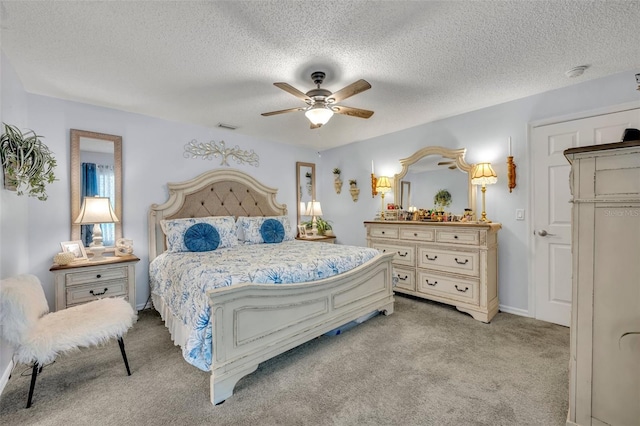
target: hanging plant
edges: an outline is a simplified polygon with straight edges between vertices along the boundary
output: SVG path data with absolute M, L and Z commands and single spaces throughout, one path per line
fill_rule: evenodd
M 41 136 L 30 130 L 23 134 L 17 127 L 3 123 L 4 129 L 0 141 L 0 157 L 4 172 L 4 184 L 6 189 L 17 191 L 17 195 L 27 195 L 44 201 L 48 197 L 45 191 L 45 185 L 50 184 L 55 180 L 54 169 L 56 165 L 56 161 L 48 147 L 40 140 Z
M 445 189 L 443 189 L 438 191 L 434 197 L 434 204 L 441 207 L 446 207 L 450 205 L 452 201 L 452 198 L 450 192 Z

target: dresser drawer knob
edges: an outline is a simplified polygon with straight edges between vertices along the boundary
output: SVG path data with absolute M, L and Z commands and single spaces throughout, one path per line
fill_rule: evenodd
M 406 252 L 403 254 L 399 252 L 397 252 L 400 257 L 406 257 L 408 256 L 408 252 Z
M 458 236 L 456 235 L 454 235 L 454 239 L 458 239 Z
M 97 278 L 99 278 L 97 279 L 101 278 L 101 274 L 97 274 L 96 277 Z
M 457 291 L 465 293 L 469 288 L 470 287 L 465 287 L 465 289 L 463 290 L 459 288 L 458 288 L 457 284 L 453 287 L 455 287 Z
M 437 255 L 432 258 L 429 257 L 428 254 L 425 254 L 426 259 L 430 261 L 435 261 L 437 259 Z
M 456 263 L 461 264 L 459 265 L 464 265 L 468 263 L 469 259 L 465 259 L 464 262 L 458 261 L 458 258 L 455 258 Z
M 419 235 L 416 233 L 414 233 L 414 237 L 417 237 Z
M 381 231 L 381 234 L 385 234 L 385 231 Z
M 430 286 L 435 286 L 439 283 L 436 281 L 435 281 L 432 283 L 430 283 L 428 279 L 425 279 L 426 284 Z
M 409 278 L 408 277 L 406 274 L 404 277 L 405 278 L 401 277 L 398 273 L 397 278 L 400 280 L 405 281 Z
M 96 293 L 92 290 L 90 290 L 90 294 L 94 296 L 98 296 L 103 295 L 108 291 L 108 288 L 104 288 L 104 291 L 99 293 Z

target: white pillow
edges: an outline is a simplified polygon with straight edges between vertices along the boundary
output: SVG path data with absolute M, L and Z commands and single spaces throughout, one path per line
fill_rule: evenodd
M 235 247 L 238 243 L 238 239 L 236 233 L 236 227 L 234 218 L 230 216 L 218 216 L 214 217 L 209 217 L 163 220 L 161 220 L 161 226 L 166 236 L 168 252 L 186 252 L 191 251 L 185 243 L 185 234 L 194 224 L 203 223 L 213 226 L 219 235 L 219 243 L 217 248 Z
M 279 221 L 283 225 L 284 231 L 284 236 L 283 241 L 293 240 L 295 237 L 288 216 L 268 216 L 264 217 L 238 217 L 237 222 L 237 232 L 238 238 L 246 244 L 259 244 L 266 243 L 261 233 L 262 226 L 267 220 L 272 219 Z

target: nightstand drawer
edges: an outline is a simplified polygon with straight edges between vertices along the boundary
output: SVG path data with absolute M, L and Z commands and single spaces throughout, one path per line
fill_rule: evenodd
M 123 280 L 114 280 L 110 281 L 106 281 L 89 285 L 80 285 L 72 287 L 67 287 L 66 292 L 66 302 L 67 306 L 84 303 L 102 298 L 118 296 L 123 297 L 127 295 L 127 281 Z
M 114 280 L 118 279 L 126 281 L 127 277 L 127 266 L 123 267 L 116 267 L 97 269 L 90 271 L 67 273 L 65 278 L 67 286 L 71 286 L 89 283 L 96 283 L 104 281 Z

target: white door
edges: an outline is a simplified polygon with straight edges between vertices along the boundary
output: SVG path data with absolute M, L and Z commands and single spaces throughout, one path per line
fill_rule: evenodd
M 563 154 L 564 150 L 574 147 L 615 142 L 620 141 L 626 128 L 640 128 L 640 109 L 636 109 L 535 127 L 532 129 L 533 181 L 534 258 L 533 263 L 533 277 L 535 289 L 535 318 L 569 327 L 571 314 L 571 285 L 572 268 L 571 245 L 571 211 L 569 181 L 570 166 Z

